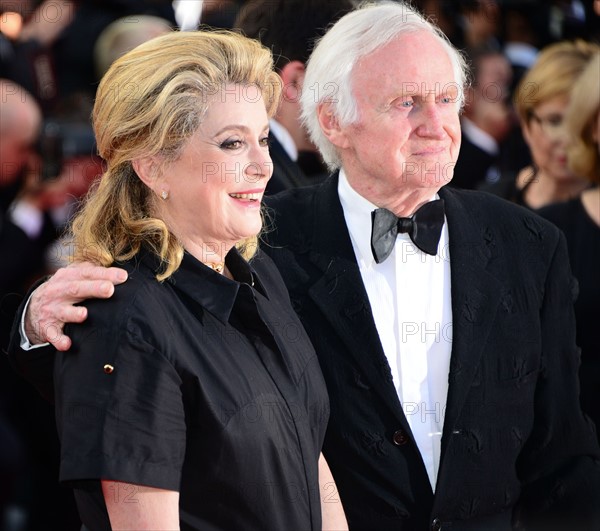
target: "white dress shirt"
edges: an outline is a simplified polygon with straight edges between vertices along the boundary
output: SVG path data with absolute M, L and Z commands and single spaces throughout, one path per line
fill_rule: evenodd
M 371 212 L 378 208 L 352 189 L 342 169 L 339 178 L 338 192 L 354 250 L 382 346 L 389 363 L 397 393 L 421 455 L 434 492 L 439 467 L 442 431 L 447 397 L 449 368 L 452 344 L 452 325 L 450 264 L 447 223 L 444 224 L 436 257 L 424 253 L 414 245 L 407 234 L 398 234 L 393 252 L 383 263 L 377 264 L 373 258 L 370 244 L 371 232 Z

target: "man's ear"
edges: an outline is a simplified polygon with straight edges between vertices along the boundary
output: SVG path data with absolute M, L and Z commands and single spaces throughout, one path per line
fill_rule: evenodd
M 325 102 L 318 105 L 317 110 L 317 115 L 321 129 L 330 142 L 338 148 L 346 148 L 350 146 L 346 133 L 346 129 L 340 125 L 338 119 L 333 110 L 330 103 Z
M 299 61 L 295 60 L 288 63 L 281 69 L 280 74 L 283 85 L 283 99 L 286 101 L 297 103 L 299 100 L 302 90 L 305 73 L 305 64 Z
M 135 172 L 142 182 L 156 193 L 160 193 L 160 186 L 159 179 L 160 175 L 158 162 L 156 157 L 150 156 L 142 157 L 132 160 L 132 166 Z

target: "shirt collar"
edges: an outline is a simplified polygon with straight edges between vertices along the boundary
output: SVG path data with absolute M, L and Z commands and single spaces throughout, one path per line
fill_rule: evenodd
M 533 46 L 525 43 L 510 42 L 505 45 L 504 52 L 511 64 L 527 68 L 531 68 L 536 60 L 539 52 L 540 51 Z
M 346 223 L 355 252 L 359 267 L 368 267 L 376 264 L 372 253 L 371 244 L 372 220 L 372 212 L 379 207 L 374 204 L 356 192 L 351 186 L 348 181 L 343 168 L 339 170 L 338 188 L 338 192 Z M 447 229 L 445 222 L 440 240 L 441 244 Z M 440 199 L 437 192 L 430 200 Z M 405 234 L 399 234 L 398 236 L 405 239 L 410 238 Z
M 226 266 L 236 280 L 232 280 L 225 276 L 214 271 L 187 252 L 185 252 L 180 266 L 167 281 L 178 291 L 183 293 L 211 313 L 223 323 L 227 323 L 231 314 L 241 284 L 248 284 L 268 298 L 267 292 L 251 266 L 239 253 L 235 247 L 230 250 L 225 259 Z M 154 271 L 158 271 L 160 264 L 158 258 L 152 253 L 146 252 L 143 259 Z
M 356 192 L 350 185 L 342 167 L 339 172 L 338 187 L 338 192 L 346 223 L 360 267 L 367 266 L 375 263 L 372 253 L 370 240 L 372 223 L 371 213 L 378 207 Z
M 296 162 L 298 158 L 298 149 L 289 131 L 281 124 L 272 118 L 269 122 L 270 130 L 292 161 Z
M 461 119 L 461 124 L 463 132 L 465 135 L 474 145 L 490 155 L 495 156 L 499 154 L 499 147 L 498 143 L 491 135 L 480 128 L 473 122 L 464 116 Z

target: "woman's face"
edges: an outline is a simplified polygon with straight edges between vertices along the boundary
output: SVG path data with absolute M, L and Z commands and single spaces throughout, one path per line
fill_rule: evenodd
M 544 174 L 559 180 L 569 180 L 575 177 L 567 165 L 567 138 L 565 133 L 563 119 L 568 103 L 568 95 L 551 98 L 535 106 L 528 123 L 523 124 L 523 135 L 529 147 L 533 161 L 540 173 Z
M 204 254 L 205 260 L 209 260 L 212 254 L 223 256 L 236 242 L 255 235 L 260 231 L 262 223 L 260 211 L 261 202 L 266 184 L 272 173 L 272 165 L 268 148 L 268 118 L 264 101 L 258 88 L 253 86 L 227 85 L 224 90 L 210 98 L 207 112 L 199 128 L 184 147 L 178 160 L 167 164 L 163 169 L 155 191 L 159 197 L 164 189 L 170 196 L 165 200 L 159 200 L 161 214 L 172 232 L 181 240 L 186 248 L 191 252 L 190 246 Z

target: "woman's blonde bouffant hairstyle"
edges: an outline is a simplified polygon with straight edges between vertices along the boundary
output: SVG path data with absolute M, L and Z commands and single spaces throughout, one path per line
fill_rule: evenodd
M 180 265 L 184 252 L 182 245 L 162 221 L 152 215 L 155 195 L 135 174 L 131 162 L 139 157 L 158 156 L 165 161 L 176 160 L 188 139 L 197 131 L 210 102 L 210 98 L 221 91 L 226 84 L 254 85 L 261 89 L 269 117 L 276 112 L 281 89 L 280 77 L 274 72 L 271 53 L 258 42 L 229 31 L 199 31 L 195 32 L 173 32 L 144 43 L 115 61 L 100 82 L 93 111 L 93 123 L 99 154 L 106 162 L 106 170 L 98 183 L 89 194 L 83 207 L 72 223 L 75 260 L 90 260 L 105 266 L 133 258 L 145 244 L 161 258 L 163 268 L 156 278 L 161 281 L 173 274 Z M 258 239 L 250 238 L 236 245 L 247 260 L 255 253 Z
M 526 124 L 530 121 L 532 111 L 539 105 L 555 97 L 569 94 L 574 83 L 581 74 L 590 58 L 600 50 L 600 45 L 582 40 L 564 41 L 552 44 L 543 49 L 531 69 L 524 75 L 516 89 L 514 96 L 514 103 L 516 111 L 522 123 Z
M 569 165 L 575 173 L 584 177 L 595 183 L 600 183 L 600 157 L 598 144 L 593 137 L 593 128 L 597 126 L 597 120 L 600 120 L 600 50 L 591 58 L 582 74 L 573 87 L 569 106 L 565 118 L 566 127 L 569 134 L 570 144 L 567 152 Z

